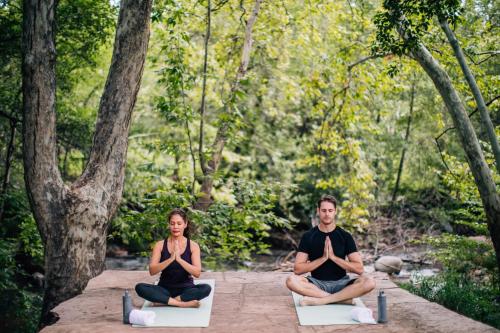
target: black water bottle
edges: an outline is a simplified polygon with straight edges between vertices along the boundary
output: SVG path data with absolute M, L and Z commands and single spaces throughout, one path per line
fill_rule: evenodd
M 383 290 L 380 290 L 378 296 L 377 300 L 378 302 L 378 323 L 387 323 L 387 306 L 386 297 Z
M 128 290 L 125 290 L 125 292 L 123 296 L 122 295 L 123 309 L 123 323 L 125 324 L 129 324 L 129 317 L 130 313 L 132 310 L 133 309 L 132 302 L 131 298 L 128 292 Z

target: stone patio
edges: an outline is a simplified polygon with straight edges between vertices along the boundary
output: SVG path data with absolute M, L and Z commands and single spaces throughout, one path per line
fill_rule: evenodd
M 54 310 L 62 317 L 56 324 L 43 329 L 41 333 L 80 332 L 106 333 L 111 332 L 144 332 L 149 333 L 162 332 L 191 333 L 228 332 L 289 333 L 298 332 L 302 333 L 325 332 L 375 332 L 420 333 L 424 332 L 485 333 L 500 331 L 451 311 L 437 304 L 411 294 L 399 288 L 383 273 L 371 273 L 377 281 L 377 288 L 383 288 L 387 296 L 389 319 L 388 324 L 365 325 L 299 326 L 291 294 L 285 287 L 285 278 L 292 273 L 270 272 L 203 272 L 201 279 L 216 279 L 216 284 L 210 324 L 209 328 L 136 328 L 122 324 L 122 304 L 121 298 L 126 288 L 131 292 L 134 306 L 139 308 L 144 301 L 135 294 L 134 287 L 137 282 L 152 283 L 157 277 L 152 277 L 145 271 L 124 271 L 108 270 L 90 281 L 83 294 L 61 304 Z M 377 314 L 376 289 L 362 298 L 366 306 L 372 309 L 376 318 Z

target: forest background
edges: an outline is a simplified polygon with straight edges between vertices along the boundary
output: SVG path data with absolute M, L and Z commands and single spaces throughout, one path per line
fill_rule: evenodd
M 166 215 L 173 207 L 188 207 L 204 255 L 204 268 L 213 270 L 238 267 L 271 249 L 293 249 L 302 232 L 314 222 L 316 200 L 326 192 L 339 199 L 338 224 L 362 238 L 361 245 L 376 258 L 384 247 L 417 242 L 433 246 L 429 258 L 442 264 L 442 273 L 432 278 L 418 278 L 405 287 L 426 297 L 500 328 L 498 262 L 492 240 L 491 226 L 461 138 L 446 103 L 411 49 L 412 44 L 396 34 L 398 21 L 390 17 L 395 8 L 410 21 L 402 27 L 426 47 L 445 70 L 468 113 L 495 184 L 499 181 L 492 141 L 442 23 L 444 17 L 453 29 L 483 97 L 497 137 L 500 120 L 499 2 L 485 0 L 463 1 L 252 1 L 243 0 L 195 1 L 160 0 L 154 3 L 151 16 L 151 35 L 141 85 L 130 126 L 123 196 L 118 209 L 106 229 L 108 246 L 118 246 L 136 255 L 148 255 L 153 242 L 167 235 Z M 22 54 L 21 42 L 23 7 L 21 1 L 0 0 L 0 160 L 2 182 L 0 204 L 0 298 L 13 300 L 8 307 L 1 301 L 2 325 L 10 331 L 35 332 L 43 301 L 40 273 L 45 274 L 44 239 L 36 222 L 25 185 L 22 137 L 23 133 Z M 112 56 L 118 4 L 104 0 L 59 0 L 56 13 L 56 65 L 57 161 L 63 181 L 69 184 L 81 177 L 91 154 L 97 114 Z

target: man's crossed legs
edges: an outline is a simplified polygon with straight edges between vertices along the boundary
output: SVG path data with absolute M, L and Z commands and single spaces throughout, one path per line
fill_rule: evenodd
M 321 283 L 317 285 L 311 282 L 305 277 L 294 274 L 288 277 L 286 281 L 287 287 L 298 294 L 305 296 L 300 302 L 300 306 L 315 305 L 323 305 L 333 303 L 353 304 L 353 298 L 367 294 L 375 288 L 375 282 L 373 278 L 363 275 L 354 280 L 349 281 L 332 290 L 327 291 L 328 289 L 322 286 Z M 318 286 L 321 286 L 325 291 Z

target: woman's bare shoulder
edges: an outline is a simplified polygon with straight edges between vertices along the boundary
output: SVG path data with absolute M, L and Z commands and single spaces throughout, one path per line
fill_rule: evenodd
M 157 241 L 154 246 L 154 249 L 161 248 L 159 249 L 163 248 L 164 242 L 166 240 L 159 240 L 161 241 Z
M 196 242 L 192 240 L 190 240 L 190 243 L 191 247 L 196 249 L 200 249 L 199 244 Z

